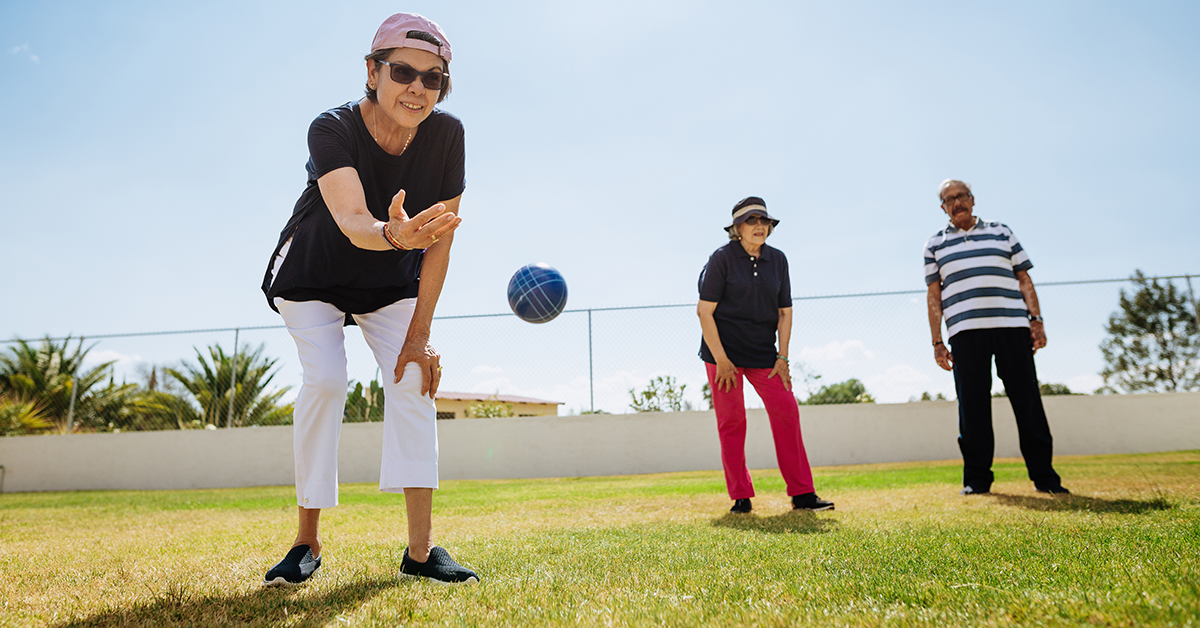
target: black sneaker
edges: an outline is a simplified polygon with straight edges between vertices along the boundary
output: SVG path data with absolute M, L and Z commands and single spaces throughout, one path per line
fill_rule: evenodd
M 478 582 L 478 577 L 475 572 L 462 566 L 455 561 L 444 548 L 436 546 L 431 549 L 427 562 L 421 563 L 410 558 L 406 547 L 399 573 L 400 578 L 425 578 L 433 582 L 446 585 Z
M 731 513 L 745 514 L 750 512 L 752 509 L 751 499 L 747 498 L 735 500 L 733 505 L 730 510 Z
M 835 506 L 833 502 L 821 499 L 814 493 L 806 493 L 808 494 L 797 495 L 792 497 L 793 509 L 798 510 L 819 511 L 834 510 Z
M 313 557 L 310 545 L 299 545 L 291 548 L 285 558 L 267 572 L 264 579 L 263 586 L 286 586 L 299 584 L 310 578 L 321 565 L 321 557 Z
M 977 489 L 973 487 L 968 485 L 963 488 L 960 492 L 961 495 L 985 495 L 990 494 L 990 490 Z
M 1071 495 L 1070 491 L 1066 488 L 1060 485 L 1052 487 L 1035 487 L 1038 493 L 1056 494 Z

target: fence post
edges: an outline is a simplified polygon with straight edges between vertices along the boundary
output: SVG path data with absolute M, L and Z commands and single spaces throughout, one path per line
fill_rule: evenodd
M 588 308 L 588 334 L 589 356 L 589 384 L 590 410 L 593 414 L 595 412 L 594 401 L 594 382 L 593 359 L 592 336 L 592 310 Z
M 1198 330 L 1200 330 L 1200 301 L 1197 301 L 1192 286 L 1191 279 L 1191 275 L 1185 275 L 1186 280 L 1189 290 L 1189 292 L 1194 310 Z
M 236 378 L 237 360 L 238 342 L 240 329 L 235 327 L 235 341 L 233 349 L 233 353 L 231 363 L 231 384 L 229 410 L 227 420 L 227 428 L 231 430 L 234 411 L 234 404 L 236 392 Z
M 78 371 L 82 363 L 82 357 L 77 363 L 73 371 L 71 381 L 72 387 L 71 396 L 69 404 L 67 426 L 67 434 L 73 433 L 73 414 L 76 403 L 78 383 Z M 81 336 L 79 345 L 81 349 L 85 339 Z M 64 351 L 68 348 L 64 345 Z

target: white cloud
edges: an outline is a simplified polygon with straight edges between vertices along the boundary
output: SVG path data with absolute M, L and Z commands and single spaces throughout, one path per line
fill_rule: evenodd
M 867 349 L 861 340 L 847 340 L 841 342 L 833 341 L 821 347 L 814 348 L 807 346 L 801 349 L 799 356 L 801 360 L 810 363 L 854 363 L 871 360 L 875 357 L 875 353 Z
M 953 382 L 935 382 L 927 373 L 907 364 L 899 364 L 889 368 L 882 373 L 866 377 L 862 380 L 867 390 L 878 402 L 891 403 L 907 402 L 911 397 L 918 396 L 923 392 L 929 392 L 934 395 L 941 392 L 949 398 L 953 397 Z
M 39 58 L 35 53 L 30 52 L 28 44 L 22 44 L 24 45 L 16 46 L 10 50 L 10 54 L 22 56 L 27 58 L 31 61 L 36 64 L 40 62 Z
M 1068 379 L 1064 382 L 1072 392 L 1090 394 L 1098 388 L 1102 387 L 1104 384 L 1103 378 L 1097 374 L 1082 374 Z
M 116 351 L 106 350 L 88 352 L 85 362 L 93 365 L 108 362 L 116 362 L 116 366 L 129 366 L 145 360 L 139 355 L 127 355 Z

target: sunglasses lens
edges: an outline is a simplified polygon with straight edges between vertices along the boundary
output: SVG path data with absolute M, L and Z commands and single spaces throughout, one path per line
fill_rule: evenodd
M 436 71 L 431 71 L 423 74 L 422 81 L 423 84 L 427 89 L 437 91 L 442 89 L 444 80 L 444 76 L 440 73 L 436 73 Z
M 418 74 L 416 70 L 410 67 L 401 65 L 391 65 L 391 77 L 394 82 L 401 84 L 411 84 L 417 78 Z

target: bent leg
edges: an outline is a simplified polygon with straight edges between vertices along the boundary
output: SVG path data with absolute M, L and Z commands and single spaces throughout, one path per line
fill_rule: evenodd
M 393 372 L 415 309 L 416 299 L 406 299 L 371 313 L 355 317 L 383 375 L 384 404 L 384 432 L 380 484 L 380 491 L 401 493 L 407 488 L 438 488 L 438 450 L 435 401 L 427 394 L 421 395 L 422 375 L 416 362 L 405 365 L 400 383 L 394 383 Z
M 798 404 L 792 392 L 786 389 L 780 377 L 767 378 L 772 369 L 745 369 L 746 377 L 763 401 L 771 426 L 779 470 L 784 479 L 788 496 L 796 496 L 815 492 L 811 469 L 802 438 Z
M 743 394 L 742 369 L 737 369 L 736 384 L 730 391 L 720 391 L 715 382 L 716 368 L 714 364 L 705 363 L 712 396 L 713 406 L 716 415 L 723 467 L 729 496 L 734 500 L 751 498 L 755 495 L 745 456 L 746 416 Z
M 961 331 L 950 338 L 954 366 L 953 370 L 959 409 L 959 445 L 964 461 L 963 484 L 981 492 L 989 491 L 994 478 L 991 468 L 994 454 L 994 440 L 991 411 L 991 363 L 992 355 L 990 329 Z

